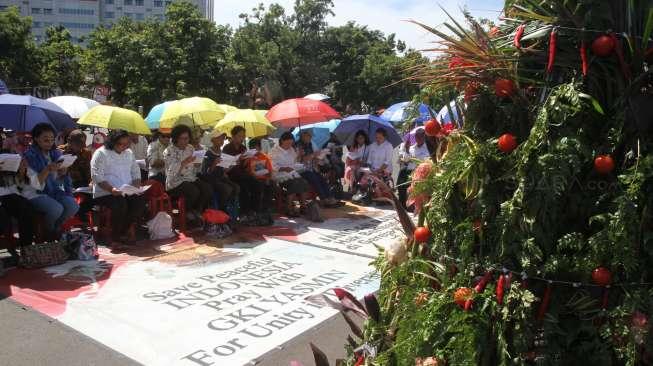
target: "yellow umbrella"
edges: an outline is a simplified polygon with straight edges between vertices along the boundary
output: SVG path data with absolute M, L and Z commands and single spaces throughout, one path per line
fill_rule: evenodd
M 218 105 L 225 113 L 225 114 L 230 112 L 238 110 L 238 108 L 237 107 L 226 104 L 218 104 Z
M 232 128 L 236 126 L 241 126 L 245 128 L 247 137 L 253 138 L 263 136 L 271 133 L 275 128 L 268 120 L 265 116 L 265 111 L 247 109 L 243 110 L 236 110 L 228 113 L 214 128 L 214 130 L 229 134 Z
M 191 120 L 193 125 L 203 127 L 209 127 L 213 126 L 226 115 L 225 105 L 220 105 L 208 98 L 196 97 L 192 97 L 164 103 L 156 106 L 151 110 L 146 119 L 151 128 L 171 128 L 180 123 L 180 120 L 187 118 Z
M 79 124 L 93 126 L 110 129 L 122 129 L 137 134 L 146 135 L 150 135 L 151 132 L 144 120 L 137 112 L 122 108 L 104 105 L 100 105 L 92 108 L 82 115 L 77 122 Z

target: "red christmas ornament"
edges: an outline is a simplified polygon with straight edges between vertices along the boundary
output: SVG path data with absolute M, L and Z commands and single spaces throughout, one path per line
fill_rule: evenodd
M 638 311 L 635 311 L 632 316 L 632 326 L 640 329 L 644 329 L 648 328 L 648 318 L 645 314 Z
M 499 150 L 503 152 L 504 153 L 511 153 L 517 146 L 517 141 L 514 135 L 507 133 L 499 137 L 497 145 Z
M 594 283 L 600 286 L 606 286 L 610 284 L 612 279 L 611 277 L 611 273 L 607 268 L 603 267 L 599 267 L 595 269 L 592 272 L 591 276 Z
M 605 57 L 610 56 L 613 52 L 616 46 L 614 39 L 608 35 L 601 35 L 592 42 L 591 49 L 594 54 L 601 57 Z
M 494 86 L 495 90 L 495 94 L 497 97 L 504 98 L 512 96 L 515 92 L 515 85 L 513 81 L 508 79 L 496 79 Z
M 417 243 L 426 243 L 429 239 L 431 235 L 431 233 L 428 227 L 419 227 L 415 229 L 414 234 L 414 238 Z
M 442 128 L 440 124 L 437 120 L 433 119 L 430 119 L 424 123 L 425 131 L 426 135 L 434 137 L 439 135 Z
M 475 219 L 472 226 L 473 227 L 473 231 L 478 232 L 482 229 L 482 221 L 479 219 Z
M 453 295 L 454 301 L 457 304 L 462 308 L 466 307 L 465 306 L 465 303 L 472 298 L 472 294 L 473 294 L 471 289 L 467 287 L 460 287 L 455 291 Z
M 615 164 L 613 158 L 609 155 L 600 155 L 595 158 L 594 163 L 594 167 L 595 171 L 601 174 L 605 175 L 610 173 L 615 169 Z

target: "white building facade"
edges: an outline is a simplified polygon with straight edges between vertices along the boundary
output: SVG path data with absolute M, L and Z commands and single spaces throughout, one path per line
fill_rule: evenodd
M 162 20 L 164 19 L 165 9 L 172 1 L 166 0 L 0 0 L 0 11 L 10 6 L 17 6 L 22 16 L 31 16 L 33 21 L 32 32 L 37 42 L 41 42 L 45 40 L 46 29 L 51 26 L 62 25 L 69 30 L 75 42 L 82 43 L 85 37 L 95 28 L 101 24 L 110 24 L 122 17 L 127 17 L 137 20 L 144 20 L 151 17 Z M 204 17 L 213 21 L 213 0 L 187 0 L 197 6 Z

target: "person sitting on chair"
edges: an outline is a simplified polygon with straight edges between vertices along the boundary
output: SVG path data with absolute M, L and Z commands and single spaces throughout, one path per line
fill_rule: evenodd
M 146 207 L 146 201 L 143 195 L 133 195 L 125 196 L 121 190 L 124 185 L 130 185 L 137 188 L 141 186 L 141 172 L 132 152 L 129 148 L 130 141 L 129 132 L 120 129 L 111 131 L 108 135 L 104 145 L 95 151 L 91 160 L 91 173 L 93 184 L 93 192 L 94 202 L 111 210 L 111 247 L 118 248 L 127 243 L 135 240 L 135 232 L 137 221 L 143 217 Z
M 369 139 L 365 131 L 360 130 L 355 133 L 353 144 L 348 147 L 348 152 L 345 163 L 345 181 L 349 186 L 351 192 L 356 193 L 359 174 L 359 170 L 363 165 L 367 159 L 368 147 L 370 143 Z
M 418 128 L 415 134 L 415 144 L 411 145 L 409 140 L 406 140 L 400 151 L 400 165 L 404 165 L 403 166 L 399 173 L 397 180 L 397 186 L 399 201 L 405 206 L 407 198 L 407 183 L 410 179 L 411 174 L 415 169 L 417 165 L 415 160 L 424 160 L 430 157 L 430 153 L 426 143 L 425 144 L 426 139 L 425 130 L 422 128 Z
M 359 180 L 359 186 L 361 190 L 361 196 L 357 197 L 357 200 L 365 201 L 369 202 L 372 198 L 372 192 L 369 175 L 372 174 L 386 181 L 391 178 L 392 172 L 392 165 L 393 147 L 387 140 L 386 142 L 387 132 L 382 128 L 376 129 L 375 138 L 375 142 L 368 146 L 367 151 L 366 165 L 369 170 L 362 172 L 361 177 Z
M 66 168 L 61 168 L 62 159 L 62 152 L 54 146 L 55 136 L 54 128 L 50 124 L 42 123 L 36 125 L 32 131 L 33 145 L 23 154 L 28 164 L 27 174 L 32 185 L 40 193 L 29 201 L 36 210 L 44 215 L 44 224 L 48 240 L 59 239 L 61 226 L 66 220 L 75 215 L 79 207 L 72 194 L 72 182 Z
M 259 216 L 258 220 L 260 225 L 272 225 L 273 223 L 272 215 L 270 211 L 271 203 L 273 192 L 272 171 L 273 171 L 271 159 L 262 150 L 261 139 L 255 138 L 248 142 L 249 149 L 254 149 L 258 152 L 248 160 L 249 173 L 257 178 L 263 185 L 263 195 L 259 198 L 263 201 L 259 204 L 263 209 Z
M 299 173 L 312 187 L 317 193 L 321 203 L 326 207 L 338 207 L 340 204 L 333 196 L 328 184 L 323 176 L 319 172 L 319 166 L 322 161 L 324 161 L 324 158 L 320 159 L 319 152 L 314 151 L 312 140 L 312 136 L 309 130 L 302 130 L 300 136 L 300 140 L 297 144 L 299 161 L 304 165 L 304 169 Z
M 163 159 L 163 153 L 170 143 L 170 135 L 169 131 L 159 130 L 156 134 L 156 140 L 149 144 L 147 150 L 147 161 L 149 170 L 148 174 L 148 178 L 158 181 L 163 184 L 165 184 L 165 163 Z
M 229 179 L 226 173 L 230 168 L 224 168 L 220 166 L 222 153 L 221 150 L 227 134 L 213 130 L 210 141 L 212 145 L 207 150 L 201 166 L 201 178 L 212 186 L 213 190 L 218 195 L 219 207 L 223 211 L 228 212 L 228 206 L 234 206 L 238 198 L 240 191 L 240 187 L 234 182 Z
M 166 182 L 165 186 L 167 192 L 171 197 L 176 198 L 182 196 L 185 198 L 187 219 L 195 223 L 200 223 L 202 219 L 202 213 L 212 199 L 212 187 L 207 183 L 199 179 L 197 175 L 197 170 L 195 166 L 196 159 L 194 155 L 194 149 L 191 143 L 191 129 L 185 125 L 177 125 L 172 129 L 171 136 L 172 142 L 164 152 Z
M 285 198 L 287 205 L 287 209 L 286 214 L 290 217 L 299 217 L 302 209 L 306 208 L 306 195 L 309 190 L 309 185 L 307 181 L 299 175 L 299 173 L 295 170 L 298 158 L 297 153 L 294 148 L 294 138 L 290 132 L 284 132 L 281 136 L 277 145 L 271 149 L 270 153 L 273 169 L 273 179 L 278 186 L 282 189 L 287 196 Z M 300 200 L 300 211 L 295 206 L 295 200 Z

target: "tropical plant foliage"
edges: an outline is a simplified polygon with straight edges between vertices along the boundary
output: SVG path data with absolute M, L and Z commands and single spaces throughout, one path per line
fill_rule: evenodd
M 451 20 L 445 27 L 436 29 L 421 25 L 440 39 L 441 59 L 411 69 L 413 79 L 438 92 L 457 87 L 466 102 L 464 129 L 445 137 L 449 149 L 425 180 L 413 182 L 414 194 L 429 197 L 418 224 L 430 227 L 431 237 L 426 245 L 407 240 L 409 258 L 398 266 L 379 258 L 376 263 L 383 275 L 380 295 L 381 321 L 369 321 L 362 342 L 377 352 L 366 354 L 368 365 L 419 365 L 430 357 L 441 365 L 502 365 L 525 364 L 550 365 L 644 365 L 653 363 L 649 316 L 653 311 L 653 137 L 651 106 L 653 99 L 653 76 L 648 67 L 652 47 L 653 9 L 650 1 L 557 0 L 544 2 L 518 0 L 506 2 L 503 20 L 497 29 L 488 29 L 468 16 L 466 25 Z M 592 53 L 590 44 L 605 32 L 614 32 L 617 38 L 616 51 L 605 58 Z M 608 153 L 615 161 L 614 171 L 601 175 L 594 167 L 594 158 Z M 497 138 L 507 132 L 517 137 L 518 149 L 507 153 L 497 149 Z M 611 273 L 611 287 L 596 285 L 591 271 L 602 266 Z M 499 78 L 514 82 L 514 93 L 497 97 L 495 82 Z M 464 307 L 454 302 L 454 293 L 461 287 L 476 288 Z M 551 31 L 557 32 L 553 66 L 547 71 L 551 50 Z M 581 45 L 585 44 L 588 74 L 582 75 Z M 519 50 L 515 47 L 514 36 L 521 25 L 524 31 Z M 351 348 L 353 365 L 361 353 Z

